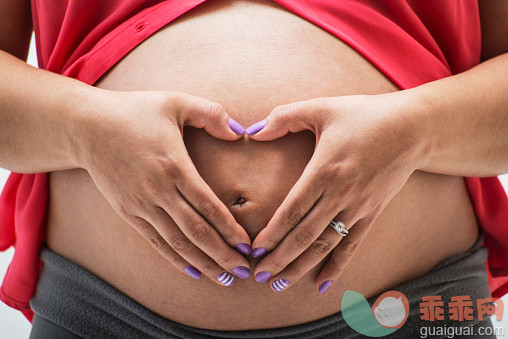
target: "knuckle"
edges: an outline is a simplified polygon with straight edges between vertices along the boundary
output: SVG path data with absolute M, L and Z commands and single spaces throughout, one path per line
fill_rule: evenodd
M 214 102 L 208 101 L 204 104 L 205 106 L 204 111 L 208 118 L 214 120 L 220 117 L 220 112 L 224 111 L 223 110 L 223 106 L 219 104 Z
M 304 229 L 302 229 L 295 234 L 295 241 L 298 246 L 307 247 L 313 243 L 314 238 L 313 234 L 309 231 Z
M 211 229 L 210 228 L 207 224 L 203 223 L 195 223 L 190 230 L 190 236 L 195 242 L 199 243 L 203 243 L 207 241 L 210 237 L 211 233 Z
M 343 194 L 345 195 L 350 194 L 356 191 L 357 183 L 356 181 L 346 181 L 348 182 L 344 182 L 341 188 Z
M 178 161 L 172 157 L 170 156 L 166 156 L 159 159 L 158 160 L 158 164 L 161 169 L 164 176 L 167 177 L 173 177 L 177 174 L 179 173 Z
M 170 241 L 170 245 L 175 251 L 180 252 L 185 252 L 189 247 L 191 243 L 190 242 L 185 236 L 179 235 L 178 236 L 174 236 Z
M 278 118 L 279 121 L 284 122 L 290 119 L 292 111 L 292 106 L 290 105 L 281 105 L 276 108 L 276 114 Z
M 205 218 L 209 220 L 211 220 L 217 218 L 221 213 L 220 208 L 212 203 L 206 202 L 205 202 L 201 204 L 201 206 L 200 211 Z
M 338 106 L 337 105 L 337 97 L 320 97 L 322 98 L 317 98 L 318 102 L 319 103 L 315 106 L 318 107 L 317 113 L 321 114 L 322 115 L 327 119 L 333 118 L 336 114 Z
M 336 167 L 331 167 L 327 169 L 322 171 L 321 175 L 321 179 L 322 183 L 328 187 L 333 187 L 338 181 L 338 175 L 339 171 Z
M 163 238 L 158 234 L 153 234 L 149 236 L 148 237 L 148 241 L 153 248 L 158 251 L 161 251 L 164 247 L 165 242 Z
M 311 251 L 321 257 L 327 254 L 333 249 L 333 245 L 330 241 L 322 239 L 318 239 L 310 246 Z
M 137 214 L 149 214 L 150 209 L 150 205 L 145 196 L 143 196 L 141 192 L 137 192 L 136 194 L 132 194 L 127 198 L 120 204 L 119 203 L 118 208 L 120 215 L 128 216 L 133 215 L 133 211 L 137 211 Z
M 217 261 L 220 266 L 225 267 L 232 265 L 233 259 L 234 259 L 232 254 L 230 253 L 226 253 L 219 257 Z
M 172 91 L 166 93 L 165 98 L 165 105 L 169 108 L 176 111 L 177 112 L 181 111 L 184 105 L 184 99 L 180 92 Z
M 344 256 L 345 255 L 347 257 L 353 257 L 356 252 L 359 246 L 359 243 L 355 241 L 354 241 L 343 244 L 341 247 L 341 250 Z
M 289 266 L 289 271 L 290 271 L 292 276 L 300 277 L 304 275 L 306 273 L 304 269 L 299 265 L 293 265 Z
M 150 204 L 147 200 L 145 196 L 137 195 L 132 195 L 131 198 L 133 201 L 133 206 L 142 211 L 150 211 Z
M 163 243 L 157 248 L 156 249 L 163 257 L 170 261 L 178 267 L 178 263 L 182 265 L 186 263 L 183 260 L 183 258 L 176 254 L 176 253 L 164 239 L 163 238 Z
M 358 200 L 355 207 L 351 208 L 349 212 L 354 216 L 360 216 L 366 214 L 370 209 L 371 204 L 368 197 Z M 349 220 L 353 218 L 348 219 Z
M 158 183 L 152 178 L 145 178 L 144 181 L 143 185 L 147 191 L 154 194 L 158 194 L 160 190 L 160 187 Z
M 117 204 L 115 207 L 119 214 L 120 215 L 124 217 L 131 217 L 131 214 L 128 209 L 124 204 Z
M 208 261 L 201 266 L 199 268 L 204 274 L 216 271 L 217 267 L 215 263 L 210 261 L 209 263 Z
M 301 213 L 297 210 L 295 208 L 291 208 L 286 210 L 285 210 L 282 215 L 282 224 L 285 229 L 290 229 L 296 225 L 301 219 Z

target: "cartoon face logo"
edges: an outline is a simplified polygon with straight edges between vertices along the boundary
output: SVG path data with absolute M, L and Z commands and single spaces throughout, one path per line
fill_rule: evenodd
M 406 297 L 401 293 L 397 291 L 388 291 L 381 295 L 376 301 L 372 307 L 372 312 L 377 322 L 382 326 L 386 328 L 400 328 L 405 322 L 409 313 L 409 303 Z
M 352 290 L 346 290 L 343 295 L 341 302 L 341 312 L 346 322 L 352 329 L 361 334 L 368 337 L 382 337 L 393 333 L 403 326 L 408 317 L 410 308 L 408 300 L 401 292 L 395 291 L 388 291 L 379 296 L 372 306 L 362 294 Z

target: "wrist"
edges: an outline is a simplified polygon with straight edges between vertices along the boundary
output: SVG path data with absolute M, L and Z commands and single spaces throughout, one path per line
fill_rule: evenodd
M 70 160 L 73 165 L 78 168 L 85 168 L 86 160 L 86 155 L 93 133 L 100 125 L 100 108 L 103 108 L 107 102 L 104 94 L 105 90 L 90 86 L 80 86 L 73 91 L 72 98 L 67 104 L 65 110 L 70 113 L 69 118 L 68 128 L 65 132 L 67 149 Z
M 427 167 L 429 162 L 436 147 L 436 126 L 433 126 L 431 101 L 430 103 L 427 98 L 416 91 L 412 89 L 391 93 L 388 95 L 395 95 L 392 99 L 396 102 L 396 106 L 393 112 L 398 115 L 395 118 L 400 124 L 402 128 L 400 132 L 404 137 L 410 160 L 411 170 L 421 170 Z
M 419 165 L 417 169 L 425 171 L 431 167 L 431 163 L 435 157 L 437 151 L 441 142 L 442 145 L 443 140 L 440 140 L 440 130 L 442 129 L 444 122 L 442 119 L 438 119 L 438 115 L 443 115 L 436 103 L 435 96 L 429 96 L 423 88 L 418 87 L 413 89 L 412 89 L 406 93 L 412 107 L 411 112 L 417 124 L 420 145 L 419 154 Z

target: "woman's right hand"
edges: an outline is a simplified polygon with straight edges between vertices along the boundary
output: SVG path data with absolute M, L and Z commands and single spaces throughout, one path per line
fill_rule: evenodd
M 242 254 L 250 254 L 250 238 L 228 210 L 199 175 L 186 150 L 182 137 L 183 127 L 187 125 L 204 129 L 214 137 L 225 140 L 235 140 L 240 138 L 244 131 L 240 125 L 230 118 L 222 106 L 214 102 L 184 93 L 167 91 L 119 92 L 102 90 L 92 112 L 87 112 L 85 120 L 74 125 L 74 154 L 78 166 L 86 169 L 96 185 L 117 213 L 133 227 L 161 254 L 178 268 L 196 279 L 203 273 L 217 283 L 229 286 L 235 281 L 229 271 L 242 278 L 248 278 L 250 265 Z

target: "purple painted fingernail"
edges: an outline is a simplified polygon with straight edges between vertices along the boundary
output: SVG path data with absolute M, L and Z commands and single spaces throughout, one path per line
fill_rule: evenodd
M 256 248 L 252 250 L 251 255 L 251 256 L 255 258 L 259 257 L 263 255 L 267 252 L 267 250 L 263 248 Z
M 244 279 L 248 278 L 250 274 L 250 270 L 248 268 L 241 266 L 235 267 L 232 271 L 234 274 L 242 279 Z
M 241 243 L 235 247 L 237 250 L 243 254 L 247 255 L 251 253 L 251 246 L 245 243 Z
M 319 293 L 324 294 L 328 289 L 332 283 L 333 282 L 329 280 L 324 282 L 320 285 L 319 289 Z
M 245 128 L 239 123 L 233 119 L 231 118 L 229 118 L 228 123 L 229 127 L 237 134 L 239 135 L 243 135 L 245 132 Z
M 190 265 L 189 264 L 184 270 L 188 275 L 195 279 L 199 279 L 201 276 L 201 272 L 196 268 Z
M 264 282 L 272 276 L 271 272 L 263 271 L 255 275 L 255 279 L 258 283 L 262 283 Z
M 224 272 L 217 276 L 217 280 L 222 284 L 225 286 L 230 286 L 234 283 L 235 279 L 230 273 Z
M 245 131 L 246 131 L 248 135 L 251 135 L 256 133 L 263 129 L 266 125 L 266 120 L 262 120 L 248 127 Z
M 276 292 L 280 292 L 284 290 L 289 284 L 289 281 L 281 278 L 273 282 L 271 286 L 274 291 Z

